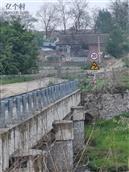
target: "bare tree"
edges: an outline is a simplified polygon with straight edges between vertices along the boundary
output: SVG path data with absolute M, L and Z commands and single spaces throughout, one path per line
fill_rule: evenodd
M 24 26 L 28 29 L 34 29 L 35 28 L 34 23 L 38 22 L 37 21 L 37 19 L 32 16 L 29 12 L 24 12 L 21 14 L 19 14 L 19 18 L 21 19 L 21 23 L 24 25 L 26 25 Z M 18 18 L 18 15 L 17 16 Z
M 38 17 L 42 25 L 43 29 L 45 31 L 45 35 L 47 39 L 55 29 L 59 23 L 58 11 L 57 4 L 53 3 L 44 3 L 44 4 L 41 8 L 37 13 L 37 17 Z
M 92 10 L 92 22 L 91 26 L 94 30 L 96 32 L 97 31 L 96 24 L 95 24 L 97 20 L 97 18 L 99 14 L 99 10 L 100 9 L 96 8 Z
M 70 13 L 71 18 L 73 21 L 73 26 L 76 32 L 77 31 L 81 29 L 86 29 L 89 24 L 90 20 L 90 17 L 88 11 L 88 5 L 87 0 L 72 0 L 70 8 L 71 8 Z
M 65 0 L 58 0 L 58 7 L 60 19 L 61 23 L 63 26 L 64 33 L 66 33 L 67 27 L 69 16 L 69 9 L 65 2 L 63 1 Z

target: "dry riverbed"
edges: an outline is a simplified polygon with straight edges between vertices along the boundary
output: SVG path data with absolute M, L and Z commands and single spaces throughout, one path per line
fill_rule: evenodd
M 9 84 L 5 85 L 0 85 L 0 98 L 2 98 L 15 95 L 23 93 L 28 91 L 32 91 L 32 90 L 48 86 L 51 83 L 60 83 L 64 81 L 64 80 L 56 78 L 48 77 L 50 78 L 43 78 L 39 80 L 30 81 L 18 83 Z

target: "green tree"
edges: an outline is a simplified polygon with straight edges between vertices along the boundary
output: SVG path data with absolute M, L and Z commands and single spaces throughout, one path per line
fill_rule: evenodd
M 112 27 L 112 18 L 111 13 L 106 9 L 102 9 L 104 10 L 99 10 L 98 14 L 96 18 L 95 25 L 95 29 L 97 32 L 104 33 L 109 33 L 111 31 Z
M 35 43 L 39 46 L 37 47 L 42 47 L 43 46 L 44 38 L 43 32 L 37 31 L 35 31 L 34 34 L 34 39 Z
M 127 31 L 128 29 L 128 18 L 129 14 L 128 16 L 129 11 L 128 0 L 114 0 L 116 1 L 112 1 L 110 6 L 111 8 L 112 15 L 113 19 L 113 23 L 117 24 L 122 30 Z
M 129 41 L 127 33 L 122 30 L 119 26 L 115 25 L 110 33 L 109 38 L 107 45 L 107 52 L 113 56 L 117 58 L 121 57 L 129 52 Z
M 127 55 L 129 51 L 129 44 L 128 25 L 128 13 L 129 9 L 128 2 L 127 0 L 121 1 L 123 0 L 116 0 L 112 2 L 111 3 L 111 12 L 113 24 L 112 30 L 110 32 L 109 36 L 109 40 L 107 44 L 107 52 L 113 56 L 117 58 Z
M 20 74 L 30 73 L 35 69 L 37 68 L 37 54 L 38 50 L 36 45 L 34 42 L 34 34 L 30 31 L 27 30 L 24 25 L 21 24 L 20 19 L 16 19 L 9 22 L 1 21 L 0 26 L 1 24 L 0 33 L 1 33 L 0 40 L 1 41 L 0 44 L 0 73 L 5 74 L 15 74 L 22 73 Z

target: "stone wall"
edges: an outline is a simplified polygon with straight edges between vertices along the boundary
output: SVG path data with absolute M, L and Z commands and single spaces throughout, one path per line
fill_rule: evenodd
M 82 104 L 84 104 L 86 112 L 94 117 L 104 118 L 108 119 L 113 117 L 114 116 L 118 115 L 124 112 L 129 112 L 129 92 L 124 92 L 126 93 L 112 94 L 108 94 L 110 93 L 105 94 L 99 93 L 95 95 L 96 94 L 83 94 L 82 98 L 83 96 Z

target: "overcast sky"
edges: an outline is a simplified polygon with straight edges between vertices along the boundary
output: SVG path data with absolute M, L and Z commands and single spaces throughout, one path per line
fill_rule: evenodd
M 56 2 L 56 0 L 0 0 L 1 4 L 1 8 L 2 6 L 4 9 L 5 5 L 5 4 L 10 3 L 19 2 L 23 2 L 21 3 L 25 2 L 26 6 L 25 9 L 29 11 L 30 13 L 35 14 L 40 8 L 44 2 Z M 88 0 L 89 4 L 89 7 L 92 8 L 97 8 L 95 7 L 100 8 L 104 8 L 108 5 L 111 0 Z M 64 1 L 68 2 L 71 0 L 65 0 Z
M 35 15 L 40 8 L 43 4 L 43 3 L 47 2 L 51 2 L 53 3 L 57 1 L 55 0 L 0 0 L 0 8 L 5 8 L 6 4 L 13 4 L 17 2 L 20 3 L 25 3 L 25 10 L 30 12 L 34 17 Z M 93 9 L 100 8 L 104 8 L 108 7 L 111 1 L 112 0 L 87 0 L 89 3 L 89 7 L 90 11 L 93 11 Z M 69 0 L 63 0 L 66 1 L 68 3 L 71 1 Z M 36 27 L 39 27 L 39 23 L 38 26 Z

